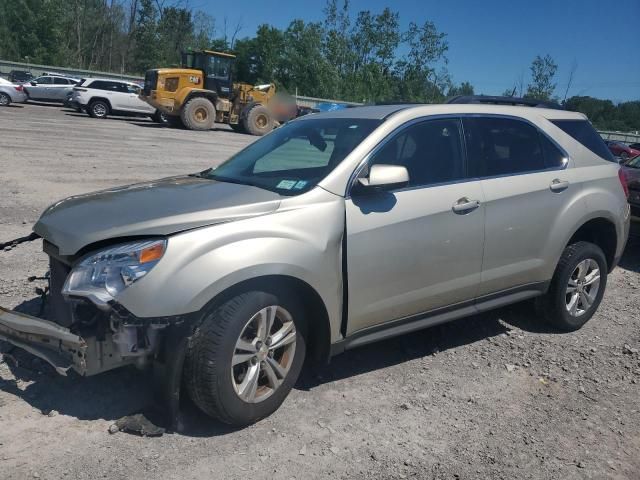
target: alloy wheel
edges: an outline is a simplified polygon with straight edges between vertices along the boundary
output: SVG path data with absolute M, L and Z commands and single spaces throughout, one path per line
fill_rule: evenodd
M 107 114 L 107 110 L 105 106 L 100 103 L 98 103 L 93 106 L 93 110 L 94 114 L 98 117 L 102 117 L 106 115 Z
M 592 306 L 597 296 L 600 285 L 600 270 L 598 264 L 594 259 L 588 258 L 580 262 L 575 268 L 569 278 L 565 296 L 566 308 L 570 315 L 574 317 L 579 317 L 586 313 Z
M 236 343 L 231 364 L 231 373 L 233 386 L 236 393 L 242 400 L 248 403 L 256 403 L 266 400 L 278 389 L 286 377 L 292 365 L 296 347 L 296 329 L 291 314 L 281 306 L 273 305 L 262 309 L 254 315 L 245 325 Z
M 1 105 L 5 106 L 10 104 L 10 97 L 7 95 L 3 93 L 1 93 L 0 96 L 0 105 Z

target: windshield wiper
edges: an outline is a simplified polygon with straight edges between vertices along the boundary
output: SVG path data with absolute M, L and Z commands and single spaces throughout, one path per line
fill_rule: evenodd
M 220 175 L 211 174 L 209 175 L 203 175 L 203 178 L 207 178 L 213 180 L 219 181 L 225 183 L 230 183 L 251 186 L 269 191 L 273 191 L 268 188 L 262 185 L 252 182 L 235 178 L 229 177 L 220 176 Z

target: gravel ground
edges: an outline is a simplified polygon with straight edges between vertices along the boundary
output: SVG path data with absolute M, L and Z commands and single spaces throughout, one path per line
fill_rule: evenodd
M 640 239 L 631 239 L 621 265 L 612 273 L 601 309 L 581 331 L 569 334 L 554 333 L 538 320 L 529 302 L 354 350 L 335 358 L 330 366 L 311 373 L 309 369 L 278 412 L 254 426 L 234 431 L 205 417 L 188 403 L 184 407 L 179 432 L 152 439 L 107 431 L 117 418 L 140 410 L 151 402 L 148 376 L 131 368 L 87 379 L 57 376 L 46 364 L 19 350 L 0 345 L 0 475 L 4 479 L 119 478 L 221 478 L 430 478 L 640 479 Z M 225 128 L 206 133 L 160 128 L 144 118 L 95 120 L 55 106 L 27 105 L 0 109 L 0 242 L 26 234 L 45 206 L 65 196 L 126 183 L 204 169 L 252 141 L 252 137 L 235 134 Z M 43 275 L 48 267 L 38 241 L 0 252 L 0 305 L 36 313 L 40 304 L 34 287 L 44 286 L 41 280 L 29 283 L 26 277 Z

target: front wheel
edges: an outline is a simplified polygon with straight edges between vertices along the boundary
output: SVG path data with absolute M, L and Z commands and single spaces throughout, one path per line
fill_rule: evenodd
M 180 116 L 185 127 L 191 130 L 196 130 L 203 131 L 210 130 L 213 126 L 215 121 L 216 113 L 215 107 L 211 101 L 203 97 L 195 97 L 188 101 L 183 108 Z
M 597 245 L 587 242 L 578 242 L 565 248 L 557 267 L 550 285 L 548 293 L 538 300 L 538 305 L 547 321 L 558 329 L 566 331 L 575 331 L 582 327 L 595 313 L 603 297 L 607 281 L 607 263 L 604 253 Z
M 188 392 L 196 405 L 207 414 L 225 423 L 239 426 L 251 424 L 273 413 L 283 402 L 298 378 L 303 364 L 306 351 L 303 310 L 294 297 L 283 294 L 260 291 L 251 291 L 239 295 L 206 314 L 202 323 L 190 341 L 185 367 L 185 378 Z
M 247 113 L 244 119 L 243 124 L 244 129 L 251 135 L 260 136 L 264 135 L 272 131 L 274 127 L 274 123 L 269 110 L 263 105 L 254 105 Z

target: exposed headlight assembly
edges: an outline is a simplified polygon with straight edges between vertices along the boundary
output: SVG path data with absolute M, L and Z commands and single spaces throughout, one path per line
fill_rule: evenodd
M 146 275 L 158 262 L 162 257 L 166 249 L 167 240 L 151 240 L 121 244 L 93 253 L 80 262 L 71 272 L 67 278 L 62 291 L 63 295 L 67 295 L 87 297 L 98 305 L 103 305 L 110 301 L 120 292 Z

